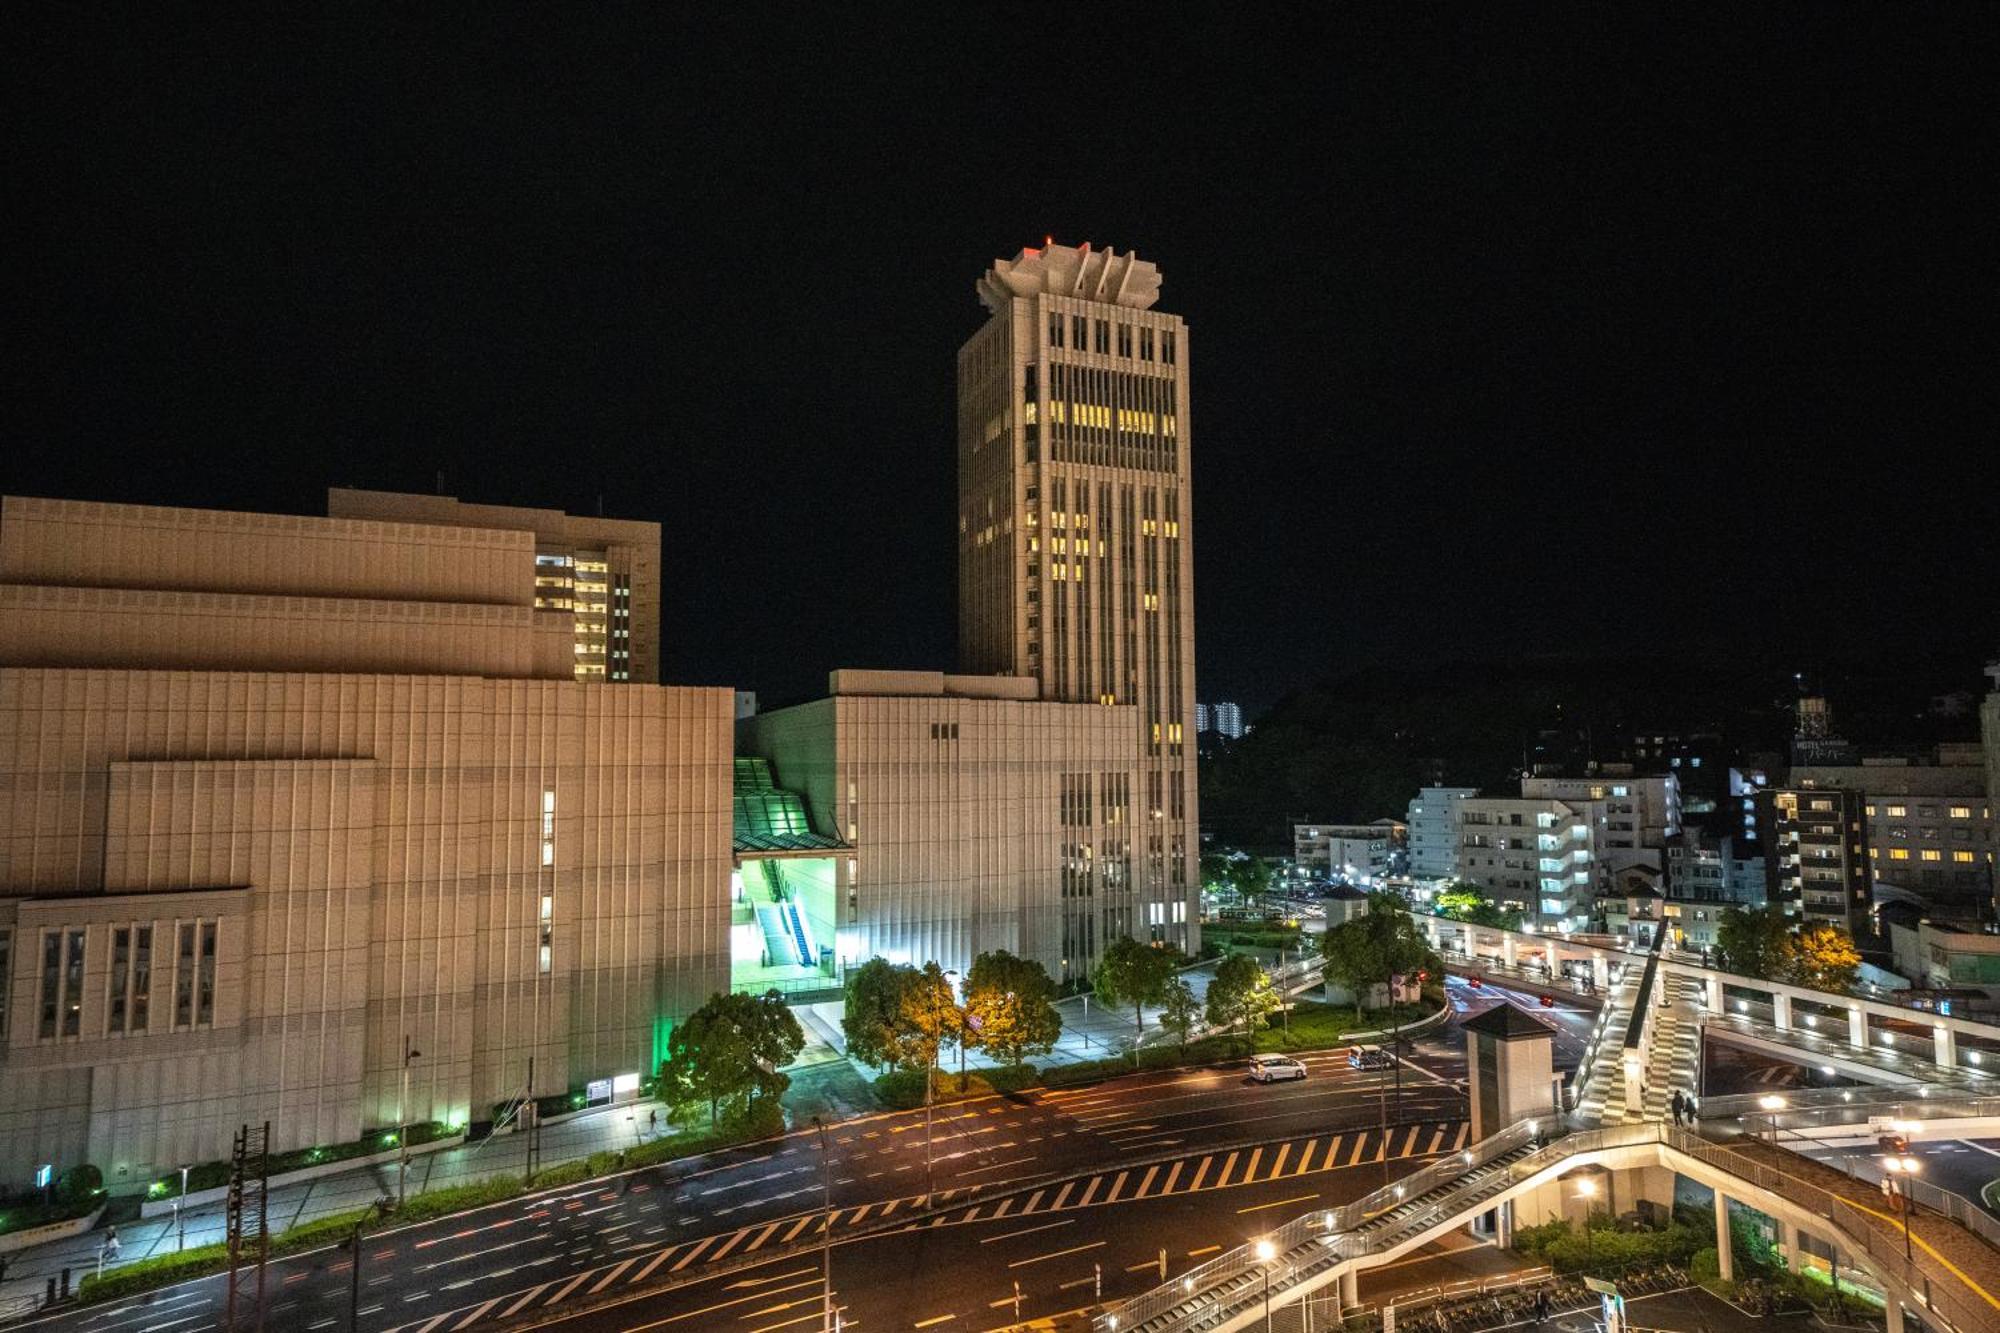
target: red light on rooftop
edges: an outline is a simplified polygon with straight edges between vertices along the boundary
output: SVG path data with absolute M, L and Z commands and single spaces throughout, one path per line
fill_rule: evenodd
M 1053 239 L 1052 235 L 1045 236 L 1045 248 L 1049 247 L 1053 245 Z

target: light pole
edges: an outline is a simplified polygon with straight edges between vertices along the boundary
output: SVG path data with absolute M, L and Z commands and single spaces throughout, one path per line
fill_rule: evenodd
M 398 1150 L 399 1148 L 397 1201 L 400 1208 L 406 1197 L 407 1164 L 408 1110 L 410 1067 L 413 1060 L 420 1057 L 421 1052 L 414 1048 L 410 1035 L 406 1034 L 402 1064 L 399 1109 Z
M 1906 1263 L 1913 1262 L 1910 1234 L 1910 1218 L 1911 1201 L 1904 1182 L 1907 1177 L 1913 1177 L 1920 1171 L 1921 1165 L 1917 1158 L 1889 1156 L 1885 1158 L 1883 1164 L 1887 1180 L 1896 1196 L 1902 1216 L 1905 1241 Z
M 175 1217 L 178 1236 L 177 1251 L 185 1251 L 185 1210 L 189 1179 L 190 1167 L 185 1165 L 180 1169 L 181 1181 L 180 1195 L 176 1201 Z
M 1270 1286 L 1271 1271 L 1274 1266 L 1275 1246 L 1269 1239 L 1257 1241 L 1254 1252 L 1264 1271 L 1264 1320 L 1266 1333 L 1270 1333 L 1271 1325 Z
M 1583 1226 L 1586 1242 L 1586 1268 L 1590 1267 L 1594 1262 L 1594 1243 L 1592 1239 L 1590 1223 L 1591 1203 L 1597 1192 L 1597 1184 L 1594 1179 L 1586 1177 L 1577 1182 L 1578 1196 L 1584 1200 L 1584 1215 Z
M 835 1319 L 830 1263 L 832 1222 L 830 1161 L 825 1123 L 818 1114 L 812 1119 L 817 1130 L 822 1161 L 823 1214 L 824 1220 L 821 1240 L 823 1289 L 823 1333 L 834 1333 Z
M 934 1188 L 933 1122 L 934 1079 L 942 1033 L 941 1022 L 939 1028 L 940 1042 L 934 1045 L 926 1069 L 925 1111 L 926 1183 L 924 1206 L 930 1207 Z M 958 977 L 957 971 L 947 970 L 942 975 L 947 978 Z

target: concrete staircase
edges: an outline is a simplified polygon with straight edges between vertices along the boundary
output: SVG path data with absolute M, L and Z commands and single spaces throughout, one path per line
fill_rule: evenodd
M 1622 976 L 1608 991 L 1583 1077 L 1583 1092 L 1576 1113 L 1584 1125 L 1622 1123 L 1626 1117 L 1624 1079 L 1622 1063 L 1623 1045 L 1635 1003 L 1641 974 L 1638 968 L 1627 968 Z
M 1671 1094 L 1676 1088 L 1693 1095 L 1699 1085 L 1701 1053 L 1700 1028 L 1700 983 L 1686 977 L 1661 978 L 1667 989 L 1667 1002 L 1656 1014 L 1648 1060 L 1645 1118 L 1656 1120 L 1671 1117 Z

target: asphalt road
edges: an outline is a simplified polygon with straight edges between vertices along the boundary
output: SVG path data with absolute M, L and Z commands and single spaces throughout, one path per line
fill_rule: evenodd
M 1920 1181 L 1961 1196 L 1997 1217 L 2000 1210 L 1984 1197 L 1984 1187 L 2000 1177 L 2000 1139 L 1917 1139 L 1911 1143 L 1911 1154 L 1921 1162 Z M 1837 1166 L 1860 1179 L 1878 1183 L 1881 1177 L 1878 1146 L 1872 1141 L 1804 1150 L 1796 1141 L 1786 1145 Z
M 573 1296 L 586 1276 L 626 1263 L 618 1282 L 652 1279 L 802 1237 L 819 1222 L 823 1169 L 816 1138 L 809 1130 L 760 1146 L 632 1173 L 610 1184 L 552 1192 L 368 1238 L 363 1246 L 360 1329 L 419 1326 L 438 1314 L 542 1283 Z M 1060 1173 L 1175 1156 L 1199 1157 L 1230 1145 L 1356 1132 L 1387 1120 L 1413 1134 L 1417 1125 L 1456 1127 L 1463 1115 L 1462 1058 L 1450 1033 L 1420 1043 L 1399 1073 L 1355 1071 L 1335 1052 L 1304 1057 L 1311 1074 L 1304 1082 L 1266 1086 L 1248 1084 L 1241 1067 L 1138 1075 L 1085 1089 L 989 1099 L 936 1110 L 933 1129 L 934 1190 L 941 1203 Z M 925 1190 L 925 1119 L 920 1111 L 873 1116 L 833 1126 L 827 1135 L 836 1231 L 920 1207 Z M 267 1273 L 269 1328 L 346 1328 L 353 1274 L 343 1248 L 273 1262 Z M 52 1316 L 37 1326 L 128 1333 L 208 1328 L 217 1324 L 224 1283 L 215 1277 L 145 1297 Z M 1392 1155 L 1427 1149 L 1429 1133 L 1418 1143 L 1396 1141 Z

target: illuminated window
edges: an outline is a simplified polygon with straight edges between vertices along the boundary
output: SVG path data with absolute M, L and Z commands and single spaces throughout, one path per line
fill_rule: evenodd
M 1921 852 L 1921 860 L 1928 862 L 1937 862 L 1942 860 L 1942 853 L 1936 849 L 1923 849 Z
M 1955 850 L 1953 853 L 1953 861 L 1957 863 L 1974 863 L 1976 859 L 1974 852 L 1963 850 Z
M 1872 804 L 1864 806 L 1864 811 L 1865 815 L 1872 818 L 1876 816 L 1877 812 L 1877 807 Z
M 1899 818 L 1906 817 L 1907 813 L 1907 808 L 1902 805 L 1891 805 L 1887 807 L 1887 815 L 1893 818 Z
M 1970 806 L 1953 806 L 1949 808 L 1949 817 L 1959 819 L 1971 818 Z
M 1890 860 L 1907 861 L 1910 855 L 1908 848 L 1892 848 L 1889 853 Z

